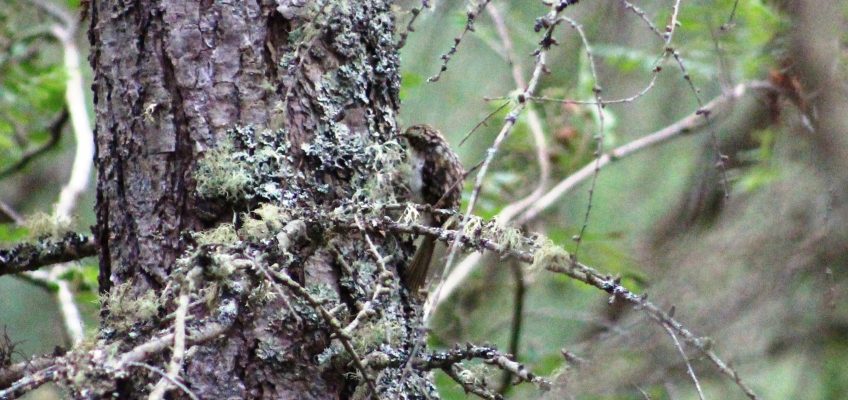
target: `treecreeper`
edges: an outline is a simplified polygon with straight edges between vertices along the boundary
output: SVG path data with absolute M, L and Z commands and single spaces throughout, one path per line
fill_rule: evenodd
M 407 181 L 411 192 L 411 200 L 416 203 L 429 205 L 434 208 L 457 209 L 460 204 L 465 170 L 458 157 L 438 130 L 428 125 L 415 125 L 410 127 L 401 135 L 408 143 L 410 174 Z M 415 294 L 423 286 L 427 278 L 432 256 L 435 248 L 436 237 L 425 236 L 415 253 L 411 262 L 406 271 L 404 280 L 408 289 Z M 440 214 L 422 213 L 423 224 L 433 227 L 443 227 L 450 218 Z

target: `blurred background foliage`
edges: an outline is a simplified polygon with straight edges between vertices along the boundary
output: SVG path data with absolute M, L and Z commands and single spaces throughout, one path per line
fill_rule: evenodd
M 612 354 L 604 365 L 603 387 L 571 386 L 568 373 L 561 374 L 555 398 L 616 399 L 693 399 L 698 397 L 667 335 L 643 319 L 619 320 L 601 292 L 570 280 L 489 257 L 436 314 L 430 343 L 438 347 L 467 342 L 488 343 L 513 352 L 537 374 L 551 375 L 575 368 L 565 362 L 561 348 L 583 356 L 601 350 Z M 580 261 L 621 277 L 626 286 L 638 292 L 647 291 L 658 304 L 675 307 L 696 334 L 717 335 L 719 342 L 736 333 L 698 324 L 719 315 L 714 308 L 693 306 L 712 292 L 701 285 L 687 296 L 675 297 L 659 282 L 691 279 L 663 254 L 695 253 L 708 264 L 710 255 L 728 248 L 699 249 L 699 234 L 663 229 L 689 192 L 696 190 L 703 170 L 715 170 L 708 160 L 710 134 L 707 129 L 618 161 L 602 171 L 597 180 L 589 222 L 578 252 Z M 548 11 L 542 1 L 494 1 L 512 40 L 516 59 L 509 60 L 491 17 L 483 11 L 437 82 L 427 83 L 443 64 L 441 58 L 467 23 L 467 12 L 481 1 L 431 1 L 432 8 L 421 13 L 402 53 L 401 126 L 426 122 L 440 129 L 455 146 L 467 168 L 481 162 L 517 95 L 510 62 L 519 63 L 528 80 L 540 36 L 533 31 L 534 20 Z M 60 47 L 50 34 L 51 18 L 28 1 L 0 0 L 0 200 L 23 216 L 51 211 L 73 159 L 73 139 L 65 126 L 57 142 L 19 171 L 7 173 L 24 155 L 51 142 L 49 126 L 62 113 L 64 81 Z M 785 2 L 714 0 L 682 1 L 674 41 L 701 99 L 706 102 L 739 83 L 767 79 L 786 59 L 789 18 L 781 11 Z M 646 87 L 666 46 L 637 14 L 624 7 L 625 1 L 583 1 L 564 12 L 583 26 L 597 65 L 597 83 L 577 31 L 564 24 L 558 28 L 538 95 L 592 101 L 595 84 L 601 87 L 604 99 L 626 98 Z M 720 348 L 764 398 L 833 399 L 848 395 L 848 344 L 842 333 L 816 348 L 820 356 L 812 369 L 810 355 L 801 348 L 772 357 L 763 352 L 748 354 L 728 345 Z M 662 61 L 663 70 L 652 89 L 634 101 L 604 108 L 603 141 L 607 150 L 651 133 L 697 110 L 699 102 L 672 58 Z M 55 345 L 67 345 L 50 292 L 16 277 L 0 277 L 0 319 L 22 356 L 50 352 Z M 543 102 L 530 105 L 540 116 L 546 137 L 552 185 L 593 160 L 600 119 L 596 106 Z M 494 161 L 475 213 L 488 219 L 535 189 L 540 173 L 525 113 Z M 794 174 L 794 164 L 784 162 L 795 150 L 787 134 L 792 124 L 782 122 L 751 133 L 753 144 L 735 154 L 746 166 L 729 170 L 731 199 L 755 199 Z M 521 229 L 544 234 L 573 252 L 578 246 L 572 238 L 580 233 L 588 204 L 588 181 Z M 96 326 L 96 260 L 84 260 L 79 270 L 64 277 L 75 283 L 91 329 Z M 701 361 L 695 366 L 708 398 L 743 398 L 732 382 Z M 604 341 L 606 336 L 628 336 L 636 324 L 647 328 L 664 350 L 655 354 L 671 354 L 663 365 L 652 363 L 655 348 Z M 651 2 L 634 2 L 661 31 L 671 18 L 673 1 Z M 27 238 L 31 233 L 0 213 L 0 241 L 9 244 Z M 93 222 L 93 187 L 78 208 L 73 230 L 86 231 Z M 441 374 L 436 377 L 445 400 L 467 398 L 460 387 Z M 398 25 L 402 31 L 419 1 L 400 1 L 397 7 Z M 508 398 L 536 397 L 539 391 L 527 384 L 503 389 Z M 664 231 L 690 239 L 671 250 L 656 243 L 669 241 Z M 735 122 L 719 120 L 712 126 L 724 138 Z M 521 331 L 513 330 L 514 309 L 521 297 Z M 487 376 L 491 388 L 503 387 L 501 375 L 490 371 Z M 460 140 L 491 113 L 492 117 L 460 147 Z M 768 218 L 769 209 L 753 209 L 753 222 Z M 728 285 L 725 275 L 707 276 L 718 285 Z M 76 38 L 84 53 L 87 46 L 83 28 Z M 71 0 L 60 4 L 75 12 L 79 5 Z M 748 323 L 748 335 L 765 328 Z M 809 193 L 795 186 L 799 198 Z M 808 285 L 793 289 L 813 291 Z

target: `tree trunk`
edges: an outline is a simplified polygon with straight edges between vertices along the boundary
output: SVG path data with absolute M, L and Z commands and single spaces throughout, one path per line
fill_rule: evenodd
M 175 0 L 169 1 L 112 2 L 92 1 L 89 10 L 98 171 L 96 232 L 101 253 L 101 290 L 106 294 L 100 338 L 125 351 L 169 330 L 180 294 L 189 297 L 187 332 L 190 344 L 204 325 L 217 324 L 226 328 L 216 339 L 188 348 L 180 375 L 191 392 L 204 399 L 259 398 L 341 398 L 367 393 L 360 371 L 331 336 L 333 329 L 305 299 L 270 278 L 284 273 L 320 300 L 343 324 L 350 321 L 377 288 L 376 258 L 362 235 L 341 236 L 310 222 L 283 246 L 280 234 L 295 225 L 288 219 L 297 210 L 331 210 L 348 201 L 375 202 L 403 199 L 392 171 L 403 161 L 396 145 L 399 75 L 389 0 L 220 2 Z M 377 317 L 360 330 L 362 340 L 355 343 L 360 356 L 385 346 L 407 353 L 417 334 L 420 318 L 413 303 L 394 278 Z M 144 369 L 133 369 L 133 375 L 115 385 L 75 394 L 81 397 L 116 395 L 120 398 L 142 398 L 161 377 Z M 411 253 L 410 239 L 388 235 L 372 235 L 380 254 L 393 256 L 385 266 L 396 278 Z M 400 367 L 371 374 L 383 397 L 403 385 Z M 164 370 L 172 356 L 169 349 L 145 361 Z M 430 390 L 431 384 L 414 371 L 405 384 Z M 211 233 L 214 226 L 230 229 L 239 236 L 229 242 Z M 231 171 L 219 164 L 202 164 L 212 155 L 239 168 Z M 221 181 L 238 186 L 232 193 L 214 185 Z M 268 210 L 287 215 L 271 221 Z M 185 397 L 185 391 L 173 390 L 170 395 Z M 227 179 L 246 178 L 237 184 Z

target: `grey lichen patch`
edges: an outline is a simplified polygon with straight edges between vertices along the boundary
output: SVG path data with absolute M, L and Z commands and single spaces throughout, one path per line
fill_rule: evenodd
M 305 180 L 304 174 L 293 167 L 294 159 L 289 141 L 285 130 L 265 130 L 258 133 L 250 126 L 232 128 L 223 140 L 200 161 L 195 176 L 197 180 L 197 192 L 200 197 L 211 201 L 222 200 L 234 205 L 246 205 L 267 202 L 276 204 L 295 205 L 303 196 L 304 190 L 302 185 Z
M 356 351 L 360 354 L 367 354 L 372 351 L 379 348 L 383 345 L 387 345 L 391 347 L 396 347 L 400 345 L 405 334 L 403 326 L 396 319 L 383 318 L 381 319 L 367 322 L 357 329 L 356 333 L 353 337 L 352 343 Z
M 324 284 L 309 284 L 305 289 L 312 297 L 320 302 L 325 309 L 331 309 L 338 305 L 340 301 L 338 293 L 331 286 Z
M 366 151 L 370 161 L 367 166 L 368 173 L 361 173 L 356 177 L 365 180 L 360 190 L 353 198 L 362 201 L 376 201 L 395 202 L 404 196 L 398 196 L 398 188 L 404 186 L 400 178 L 407 176 L 402 171 L 398 172 L 402 166 L 409 166 L 405 161 L 406 152 L 396 140 L 390 140 L 380 144 L 375 144 L 368 147 Z
M 280 368 L 293 361 L 292 359 L 292 355 L 283 343 L 281 339 L 272 335 L 263 335 L 260 339 L 254 352 L 254 355 L 259 359 L 270 365 Z

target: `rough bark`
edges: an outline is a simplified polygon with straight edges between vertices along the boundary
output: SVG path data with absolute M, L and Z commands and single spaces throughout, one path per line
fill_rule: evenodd
M 397 167 L 400 159 L 372 155 L 393 143 L 399 89 L 398 59 L 393 38 L 393 23 L 388 0 L 215 2 L 177 1 L 91 2 L 89 12 L 96 127 L 98 181 L 96 235 L 101 254 L 101 291 L 109 292 L 100 338 L 123 350 L 142 343 L 168 324 L 163 317 L 174 310 L 178 292 L 206 301 L 207 307 L 194 306 L 189 310 L 190 324 L 214 320 L 231 327 L 219 339 L 189 349 L 181 377 L 200 398 L 344 398 L 364 389 L 357 371 L 330 337 L 331 330 L 303 300 L 285 290 L 269 294 L 268 283 L 257 268 L 279 268 L 308 290 L 320 292 L 326 309 L 343 309 L 348 320 L 371 295 L 377 279 L 374 259 L 361 235 L 336 236 L 318 226 L 310 226 L 278 255 L 279 236 L 254 240 L 240 237 L 238 244 L 204 247 L 190 234 L 235 219 L 234 230 L 243 228 L 258 207 L 270 204 L 285 210 L 304 208 L 329 210 L 345 202 L 393 200 L 397 192 L 391 178 L 380 174 Z M 274 151 L 276 170 L 265 170 L 234 198 L 198 195 L 198 172 L 204 159 L 228 139 L 254 159 L 260 151 Z M 398 351 L 408 351 L 419 318 L 399 284 L 393 284 L 378 319 L 399 328 L 383 342 Z M 216 282 L 190 282 L 197 292 L 174 289 L 189 285 L 186 274 L 193 267 L 215 265 L 225 256 L 255 263 Z M 142 370 L 113 387 L 101 388 L 99 394 L 139 399 L 159 377 Z M 410 252 L 410 240 L 388 235 L 374 238 L 382 255 L 393 255 L 386 265 L 396 277 Z M 145 315 L 114 311 L 128 298 L 140 299 L 154 292 L 156 311 Z M 373 375 L 382 393 L 398 391 L 400 368 Z M 159 366 L 168 362 L 168 352 L 147 362 Z M 377 344 L 365 343 L 359 351 L 371 351 Z M 406 384 L 423 379 L 414 372 Z

